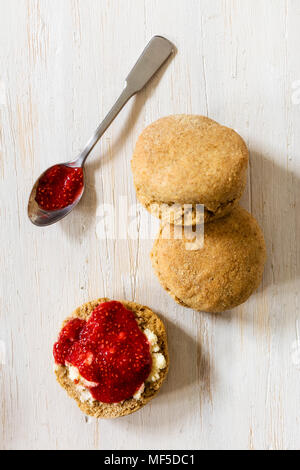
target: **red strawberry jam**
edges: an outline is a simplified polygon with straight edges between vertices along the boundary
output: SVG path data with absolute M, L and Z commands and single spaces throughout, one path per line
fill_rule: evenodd
M 100 304 L 94 310 L 87 322 L 76 318 L 67 323 L 60 333 L 57 344 L 55 343 L 53 351 L 55 362 L 60 365 L 70 364 L 78 368 L 80 375 L 89 382 L 93 382 L 89 389 L 94 399 L 104 403 L 117 403 L 132 397 L 143 384 L 151 372 L 152 362 L 150 351 L 150 345 L 147 338 L 139 328 L 133 312 L 128 311 L 120 302 L 113 301 Z
M 55 165 L 46 171 L 39 181 L 35 199 L 41 209 L 51 211 L 62 209 L 74 203 L 80 195 L 83 189 L 83 171 L 81 167 L 72 168 L 64 165 Z

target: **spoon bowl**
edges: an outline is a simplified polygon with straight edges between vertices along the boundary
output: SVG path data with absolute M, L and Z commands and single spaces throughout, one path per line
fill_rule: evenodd
M 83 177 L 83 184 L 82 191 L 77 196 L 73 203 L 63 208 L 55 210 L 45 210 L 41 208 L 38 204 L 36 200 L 36 194 L 38 186 L 40 181 L 44 176 L 53 166 L 49 168 L 38 178 L 33 187 L 29 198 L 28 207 L 28 216 L 31 222 L 38 227 L 42 227 L 51 225 L 57 222 L 67 216 L 77 205 L 80 201 L 85 189 L 84 182 L 84 174 Z M 70 168 L 80 167 L 77 162 L 69 162 L 60 164 L 61 166 L 72 167 Z

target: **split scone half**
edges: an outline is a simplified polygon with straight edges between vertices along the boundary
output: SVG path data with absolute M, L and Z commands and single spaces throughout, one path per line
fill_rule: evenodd
M 166 330 L 162 321 L 150 308 L 133 302 L 125 301 L 118 302 L 103 298 L 83 304 L 75 310 L 72 315 L 64 321 L 58 340 L 54 346 L 53 351 L 55 362 L 55 372 L 58 382 L 77 403 L 80 409 L 87 415 L 97 418 L 115 418 L 128 415 L 140 409 L 156 396 L 167 375 L 169 364 L 169 359 Z
M 134 182 L 138 199 L 144 207 L 154 215 L 166 222 L 170 221 L 179 225 L 192 225 L 203 221 L 207 222 L 228 215 L 238 203 L 245 188 L 249 155 L 245 142 L 235 131 L 216 122 L 206 117 L 197 115 L 172 115 L 160 119 L 149 125 L 141 134 L 137 142 L 132 159 L 132 167 Z
M 237 207 L 227 216 L 204 225 L 204 244 L 198 249 L 189 249 L 189 243 L 182 232 L 182 228 L 178 226 L 172 226 L 173 232 L 169 230 L 170 227 L 162 226 L 155 242 L 151 255 L 153 268 L 165 290 L 181 305 L 195 310 L 216 313 L 231 309 L 245 302 L 261 283 L 266 257 L 266 249 L 263 234 L 256 220 L 244 209 Z

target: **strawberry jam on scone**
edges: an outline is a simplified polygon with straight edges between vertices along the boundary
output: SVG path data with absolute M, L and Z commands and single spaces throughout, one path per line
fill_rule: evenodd
M 133 397 L 143 385 L 151 373 L 152 365 L 151 347 L 148 338 L 139 327 L 133 312 L 125 308 L 120 302 L 111 301 L 99 304 L 87 320 L 76 318 L 70 320 L 63 328 L 53 349 L 54 358 L 57 365 L 74 367 L 78 370 L 80 379 L 84 384 L 85 388 L 89 390 L 94 400 L 104 403 L 118 403 Z

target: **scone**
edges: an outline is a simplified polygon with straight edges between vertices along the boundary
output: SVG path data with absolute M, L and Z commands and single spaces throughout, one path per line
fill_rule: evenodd
M 178 239 L 170 238 L 164 238 L 164 228 L 162 228 L 155 242 L 151 255 L 153 267 L 162 285 L 171 296 L 180 304 L 198 311 L 219 312 L 231 309 L 245 302 L 261 282 L 266 256 L 264 237 L 257 222 L 246 210 L 237 207 L 228 216 L 204 225 L 204 243 L 201 249 L 192 251 L 187 249 L 185 238 Z M 182 229 L 177 226 L 172 228 L 176 232 Z
M 158 120 L 147 127 L 142 133 L 138 139 L 132 160 L 132 170 L 138 199 L 150 212 L 159 217 L 165 219 L 169 217 L 168 208 L 171 208 L 174 223 L 181 225 L 183 212 L 185 216 L 184 225 L 190 225 L 203 220 L 200 210 L 198 214 L 196 204 L 205 205 L 204 220 L 208 221 L 225 216 L 235 207 L 240 199 L 246 184 L 246 174 L 248 163 L 248 150 L 242 138 L 233 130 L 223 126 L 206 117 L 195 115 L 173 115 Z
M 120 302 L 100 299 L 85 304 L 75 310 L 70 318 L 65 321 L 53 350 L 55 362 L 55 372 L 58 382 L 77 403 L 80 409 L 86 414 L 96 418 L 116 418 L 130 414 L 138 410 L 150 401 L 158 392 L 168 372 L 169 360 L 166 331 L 163 323 L 156 314 L 147 307 L 133 302 L 124 301 Z

